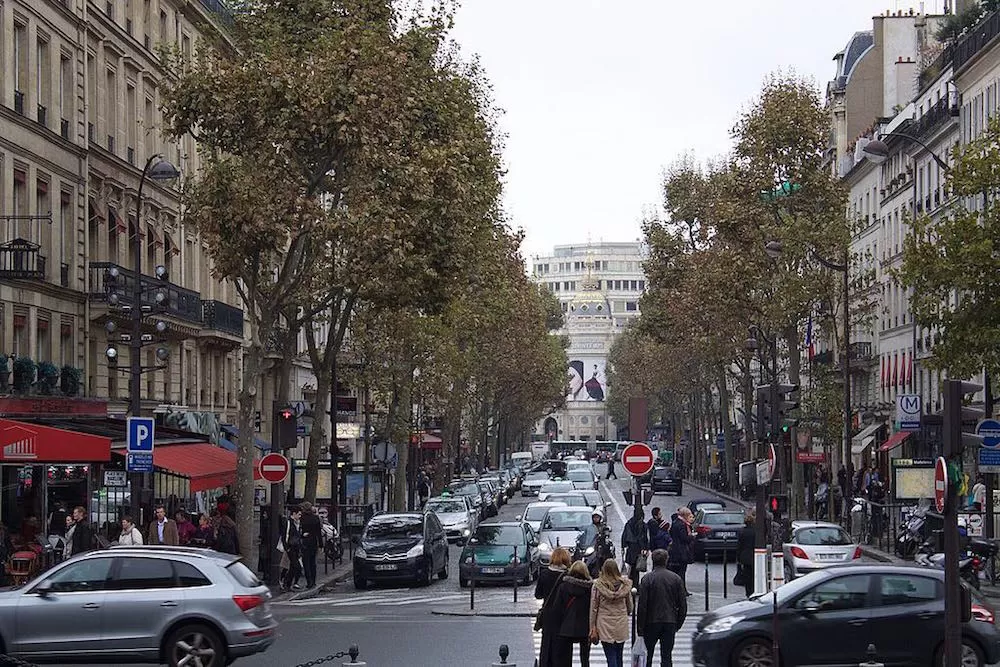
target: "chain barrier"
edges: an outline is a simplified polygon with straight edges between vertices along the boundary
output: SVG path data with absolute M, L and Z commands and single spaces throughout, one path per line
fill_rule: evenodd
M 0 654 L 0 665 L 12 667 L 38 667 L 34 664 L 9 655 Z
M 337 653 L 296 665 L 295 667 L 314 667 L 342 657 L 350 657 L 352 663 L 357 661 L 357 659 L 359 652 L 357 645 L 352 645 L 348 650 Z M 27 666 L 31 667 L 35 666 Z

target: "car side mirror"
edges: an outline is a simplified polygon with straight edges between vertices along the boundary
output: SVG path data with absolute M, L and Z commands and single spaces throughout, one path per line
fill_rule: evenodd
M 812 599 L 800 601 L 796 606 L 796 608 L 805 615 L 812 615 L 819 611 L 821 607 L 818 601 Z
M 52 581 L 48 579 L 42 581 L 35 587 L 34 591 L 38 593 L 40 597 L 46 597 L 52 593 L 53 587 Z
M 517 516 L 517 520 L 520 521 L 524 520 L 524 515 L 522 514 Z

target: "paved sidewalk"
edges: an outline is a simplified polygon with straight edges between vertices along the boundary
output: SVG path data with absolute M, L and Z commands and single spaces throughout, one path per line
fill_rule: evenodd
M 317 583 L 315 587 L 296 591 L 283 591 L 277 586 L 269 586 L 272 594 L 272 602 L 296 601 L 310 599 L 326 592 L 338 582 L 348 579 L 352 574 L 352 562 L 346 558 L 339 564 L 331 564 L 328 571 L 324 573 L 323 562 L 318 563 Z
M 720 497 L 728 502 L 745 509 L 752 507 L 752 503 L 731 495 L 712 489 L 708 486 L 690 479 L 684 479 L 684 485 L 693 487 L 698 489 L 709 495 Z

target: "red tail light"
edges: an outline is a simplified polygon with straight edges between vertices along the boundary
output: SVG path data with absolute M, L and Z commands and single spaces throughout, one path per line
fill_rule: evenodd
M 697 534 L 702 536 L 707 535 L 711 532 L 710 528 L 706 526 L 698 526 L 696 529 Z
M 809 558 L 807 554 L 800 547 L 796 546 L 792 546 L 790 550 L 791 555 L 795 558 L 804 559 L 808 560 Z
M 257 595 L 234 595 L 232 599 L 242 612 L 246 613 L 259 606 L 264 604 L 265 600 L 263 596 Z
M 853 556 L 853 559 L 860 559 L 862 556 L 862 550 L 860 546 L 857 546 Z
M 971 606 L 972 615 L 973 619 L 991 624 L 995 624 L 995 617 L 993 612 L 988 608 L 974 601 Z
M 978 571 L 981 569 L 982 563 L 981 559 L 977 556 L 973 556 L 971 560 L 971 564 L 974 570 Z

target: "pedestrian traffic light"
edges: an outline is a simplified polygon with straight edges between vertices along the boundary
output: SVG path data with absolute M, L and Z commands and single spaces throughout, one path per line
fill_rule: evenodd
M 961 455 L 966 444 L 982 444 L 982 437 L 974 433 L 976 424 L 985 416 L 985 411 L 963 405 L 965 395 L 974 394 L 983 390 L 983 385 L 957 380 L 945 380 L 944 385 L 944 404 L 943 427 L 944 455 L 948 458 Z M 970 431 L 964 430 L 967 423 Z
M 769 500 L 768 507 L 774 516 L 778 517 L 788 512 L 788 496 L 783 494 L 777 494 L 771 496 Z
M 275 423 L 276 427 L 273 437 L 280 449 L 290 449 L 295 447 L 297 443 L 297 418 L 294 410 L 287 406 L 277 407 L 275 414 Z

